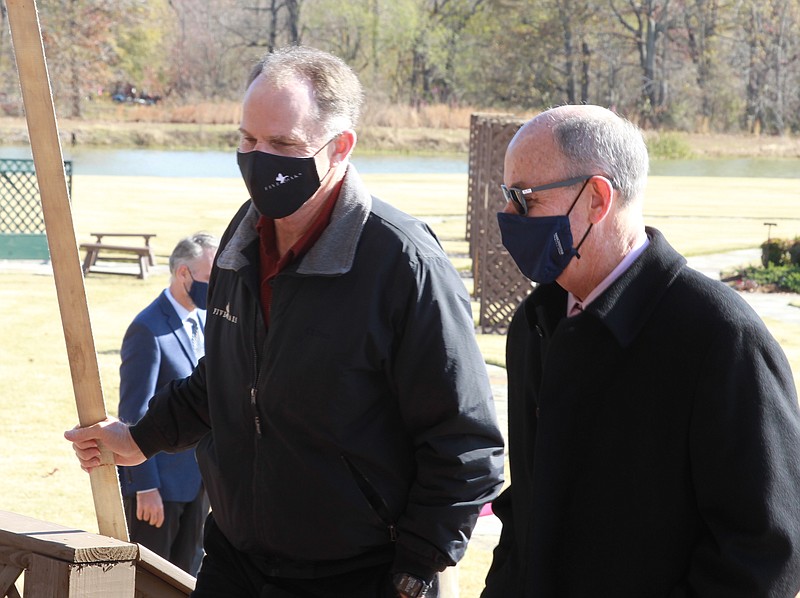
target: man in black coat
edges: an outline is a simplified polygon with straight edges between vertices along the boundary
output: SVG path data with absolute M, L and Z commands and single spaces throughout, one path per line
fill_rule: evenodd
M 520 129 L 506 151 L 503 189 L 509 205 L 497 216 L 504 244 L 524 274 L 540 284 L 515 313 L 507 341 L 511 486 L 493 504 L 504 526 L 482 598 L 571 596 L 660 597 L 794 597 L 800 588 L 800 417 L 792 373 L 782 350 L 755 313 L 733 290 L 691 269 L 657 230 L 644 226 L 642 205 L 649 161 L 642 135 L 631 123 L 598 106 L 563 106 L 542 113 Z

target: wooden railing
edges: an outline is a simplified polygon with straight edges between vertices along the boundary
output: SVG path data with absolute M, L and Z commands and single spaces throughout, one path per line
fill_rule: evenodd
M 181 598 L 189 596 L 195 585 L 195 578 L 142 546 L 0 510 L 0 598 Z M 446 570 L 440 577 L 440 598 L 458 598 L 458 575 L 455 567 Z M 16 587 L 24 583 L 23 595 Z
M 0 510 L 0 596 L 10 598 L 90 598 L 178 598 L 188 596 L 194 588 L 195 578 L 140 545 L 127 543 L 108 537 L 63 526 Z M 21 595 L 18 588 L 20 584 L 25 586 Z

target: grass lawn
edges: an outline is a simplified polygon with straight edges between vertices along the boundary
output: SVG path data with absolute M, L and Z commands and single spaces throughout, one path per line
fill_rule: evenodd
M 69 369 L 52 275 L 0 268 L 0 381 L 0 474 L 6 482 L 0 500 L 1 509 L 91 531 L 97 531 L 88 477 L 79 468 L 70 446 L 61 435 L 77 421 Z M 92 241 L 91 231 L 156 232 L 153 243 L 160 266 L 149 279 L 90 273 L 84 281 L 108 412 L 115 413 L 118 396 L 119 345 L 128 323 L 168 282 L 163 265 L 174 244 L 183 236 L 201 229 L 220 235 L 228 221 L 247 195 L 239 179 L 185 179 L 74 176 L 73 214 L 78 242 Z M 779 222 L 772 236 L 792 237 L 800 234 L 796 180 L 652 177 L 646 207 L 646 222 L 661 229 L 677 249 L 687 255 L 758 246 L 767 237 L 763 221 Z M 469 269 L 468 246 L 464 240 L 467 175 L 365 175 L 372 193 L 429 222 L 460 269 Z M 470 549 L 459 569 L 460 586 L 465 597 L 478 595 L 492 554 L 489 548 Z M 788 354 L 797 380 L 800 373 L 800 327 L 766 321 Z M 482 334 L 478 339 L 487 362 L 504 365 L 504 338 Z

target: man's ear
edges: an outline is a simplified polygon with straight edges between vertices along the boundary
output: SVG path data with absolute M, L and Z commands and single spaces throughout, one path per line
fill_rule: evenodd
M 188 282 L 192 280 L 191 274 L 191 270 L 187 264 L 180 264 L 176 269 L 175 273 L 177 278 L 183 282 Z
M 336 165 L 348 159 L 356 144 L 357 137 L 355 131 L 351 129 L 347 129 L 338 134 L 331 144 L 334 149 L 334 151 L 331 157 L 331 163 Z
M 608 215 L 612 208 L 615 198 L 614 188 L 610 180 L 603 176 L 598 175 L 591 178 L 589 182 L 589 186 L 592 194 L 590 208 L 590 223 L 596 224 L 600 222 Z

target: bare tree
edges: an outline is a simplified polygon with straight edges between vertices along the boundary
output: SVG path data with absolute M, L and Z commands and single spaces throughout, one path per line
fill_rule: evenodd
M 664 110 L 667 88 L 666 72 L 659 60 L 665 50 L 662 46 L 669 30 L 675 26 L 670 13 L 670 0 L 628 0 L 624 3 L 620 0 L 608 0 L 616 19 L 635 46 L 641 71 L 641 94 L 642 102 L 640 113 L 642 120 L 656 127 Z

